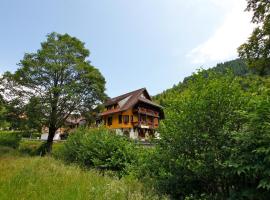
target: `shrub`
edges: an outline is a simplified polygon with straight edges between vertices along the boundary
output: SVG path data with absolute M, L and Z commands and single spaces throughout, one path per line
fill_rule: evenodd
M 35 131 L 29 131 L 23 130 L 25 131 L 21 131 L 20 133 L 23 138 L 31 138 L 35 139 L 41 136 L 41 133 L 39 133 Z
M 71 162 L 75 162 L 83 166 L 88 167 L 94 167 L 101 170 L 111 170 L 117 172 L 121 176 L 127 172 L 127 167 L 136 161 L 135 152 L 135 146 L 129 141 L 125 137 L 116 135 L 115 133 L 103 128 L 99 128 L 95 129 L 79 129 L 71 134 L 64 145 L 63 154 L 63 158 L 67 161 Z
M 254 77 L 236 78 L 228 74 L 224 75 L 213 73 L 204 74 L 204 72 L 200 72 L 191 79 L 184 90 L 180 92 L 176 92 L 165 101 L 166 120 L 162 121 L 160 127 L 161 139 L 154 153 L 149 155 L 146 159 L 142 172 L 147 174 L 160 192 L 170 194 L 173 198 L 184 199 L 269 199 L 270 193 L 270 178 L 269 173 L 270 159 L 270 98 L 269 84 Z
M 41 141 L 29 140 L 22 140 L 19 145 L 18 149 L 20 153 L 27 154 L 32 156 L 39 155 L 44 155 L 45 147 L 46 142 Z M 55 143 L 53 144 L 52 155 L 53 156 L 56 158 L 61 158 L 63 146 L 65 144 L 62 142 L 58 142 L 60 143 Z
M 269 100 L 270 92 L 269 88 L 260 88 L 261 95 L 253 96 L 246 110 L 241 112 L 241 116 L 245 122 L 239 129 L 239 130 L 233 133 L 233 137 L 235 145 L 231 152 L 230 157 L 226 163 L 227 170 L 232 179 L 231 185 L 234 187 L 233 193 L 234 199 L 255 199 L 268 200 L 270 195 L 270 169 L 269 171 L 270 162 L 270 98 Z M 262 92 L 264 89 L 265 93 Z
M 19 145 L 19 146 L 18 150 L 22 153 L 30 155 L 40 155 L 40 149 L 43 143 L 44 142 L 39 141 L 27 140 L 22 140 Z
M 232 138 L 231 131 L 236 130 L 241 121 L 238 117 L 237 111 L 246 105 L 246 100 L 238 80 L 232 76 L 228 75 L 225 76 L 220 74 L 199 72 L 188 82 L 188 86 L 182 91 L 173 95 L 166 104 L 166 119 L 162 121 L 160 129 L 161 139 L 156 149 L 156 153 L 149 157 L 148 165 L 150 177 L 155 180 L 158 191 L 169 194 L 176 198 L 182 198 L 196 196 L 216 194 L 228 195 L 227 181 L 225 176 L 224 163 L 228 158 L 230 150 Z
M 8 146 L 13 148 L 17 148 L 19 145 L 21 139 L 21 135 L 17 132 L 7 131 L 0 131 L 0 145 L 4 146 Z

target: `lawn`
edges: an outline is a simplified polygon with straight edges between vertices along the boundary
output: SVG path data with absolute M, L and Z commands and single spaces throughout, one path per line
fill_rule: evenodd
M 101 175 L 98 171 L 92 170 L 83 170 L 77 166 L 73 166 L 67 165 L 51 157 L 37 157 L 24 156 L 9 147 L 0 147 L 0 200 L 11 200 L 16 199 L 21 200 L 42 199 L 46 200 L 51 199 L 64 199 L 66 200 L 71 199 L 82 200 L 89 199 L 137 199 L 158 199 L 158 197 L 151 192 L 146 190 L 142 184 L 132 179 L 125 178 L 120 180 L 114 177 Z

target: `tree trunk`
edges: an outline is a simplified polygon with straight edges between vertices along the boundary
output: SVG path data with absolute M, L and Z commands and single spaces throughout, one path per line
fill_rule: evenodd
M 46 152 L 46 153 L 50 154 L 52 150 L 53 140 L 53 139 L 55 135 L 55 133 L 57 129 L 55 126 L 50 126 L 49 128 L 49 132 L 47 140 L 46 149 L 45 148 Z

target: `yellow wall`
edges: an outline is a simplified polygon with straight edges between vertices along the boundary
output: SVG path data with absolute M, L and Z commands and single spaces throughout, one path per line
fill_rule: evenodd
M 133 115 L 132 109 L 130 109 L 128 110 L 123 112 L 112 114 L 114 115 L 108 115 L 103 118 L 104 121 L 106 118 L 106 127 L 111 129 L 126 128 L 133 128 L 133 123 L 131 121 L 131 116 L 133 116 L 133 122 L 138 122 L 138 118 L 137 114 L 135 115 Z M 124 123 L 124 122 L 123 118 L 122 118 L 122 122 L 123 123 L 119 124 L 118 117 L 120 115 L 122 115 L 122 117 L 125 115 L 128 115 L 129 117 L 129 123 Z M 108 123 L 107 117 L 112 116 L 112 125 L 109 126 Z M 154 122 L 155 128 L 158 128 L 158 118 L 154 118 Z M 148 120 L 150 120 L 149 118 L 148 116 Z
M 113 119 L 112 120 L 112 125 L 108 126 L 108 122 L 106 121 L 106 127 L 109 128 L 115 129 L 118 128 L 132 128 L 133 126 L 131 122 L 131 117 L 133 114 L 132 109 L 130 109 L 121 113 L 117 113 L 112 115 Z M 122 122 L 123 123 L 119 124 L 118 117 L 120 115 L 124 116 L 125 115 L 129 115 L 129 123 L 124 123 L 123 119 L 122 118 Z M 133 116 L 133 121 L 138 121 L 137 117 Z M 111 115 L 107 116 L 106 115 L 106 119 L 110 116 Z

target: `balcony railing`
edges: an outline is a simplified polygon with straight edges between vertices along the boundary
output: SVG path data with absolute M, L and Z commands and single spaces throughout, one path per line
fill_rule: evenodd
M 159 117 L 159 113 L 156 111 L 154 111 L 150 109 L 139 107 L 137 108 L 139 109 L 135 109 L 134 112 L 139 112 L 137 113 L 145 114 L 149 116 Z
M 158 127 L 158 124 L 154 123 L 155 122 L 145 121 L 134 121 L 136 122 L 132 122 L 134 126 L 137 126 L 141 128 L 144 127 L 148 127 L 149 129 L 153 129 Z

